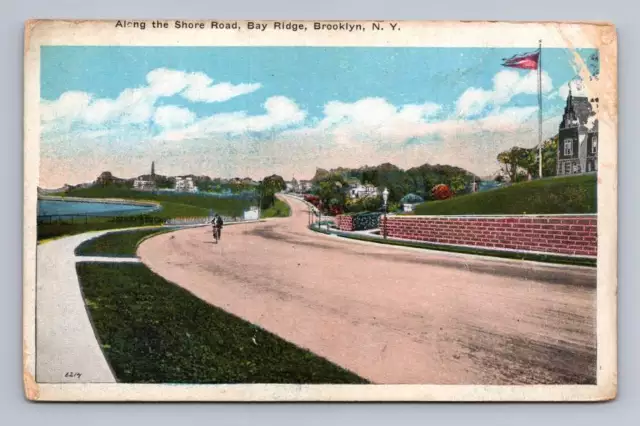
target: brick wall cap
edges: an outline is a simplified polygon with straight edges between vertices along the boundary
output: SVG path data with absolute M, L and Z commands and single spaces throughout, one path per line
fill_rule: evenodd
M 509 218 L 532 218 L 536 217 L 551 218 L 557 217 L 558 218 L 568 218 L 572 217 L 589 218 L 597 218 L 597 213 L 584 213 L 580 214 L 534 214 L 512 215 L 397 215 L 393 216 L 389 215 L 388 217 L 407 219 L 434 218 Z

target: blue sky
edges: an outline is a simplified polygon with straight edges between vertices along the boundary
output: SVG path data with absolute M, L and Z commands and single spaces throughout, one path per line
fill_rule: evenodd
M 537 101 L 535 72 L 502 68 L 501 59 L 532 49 L 438 48 L 214 47 L 54 47 L 41 48 L 41 186 L 47 186 L 91 180 L 105 169 L 129 177 L 144 173 L 153 159 L 165 174 L 198 173 L 227 177 L 251 175 L 254 179 L 273 172 L 286 176 L 311 177 L 316 167 L 356 166 L 391 161 L 405 168 L 427 162 L 458 165 L 479 174 L 489 174 L 498 169 L 494 158 L 499 151 L 513 145 L 532 146 L 537 139 Z M 556 133 L 567 90 L 567 83 L 577 76 L 571 51 L 563 49 L 543 49 L 544 135 L 551 136 Z M 580 55 L 587 59 L 594 51 L 583 50 Z

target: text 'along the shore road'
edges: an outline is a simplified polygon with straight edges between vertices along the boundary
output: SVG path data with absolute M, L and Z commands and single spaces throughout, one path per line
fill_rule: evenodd
M 400 31 L 399 23 L 395 22 L 338 22 L 332 21 L 320 22 L 269 21 L 265 22 L 255 21 L 188 21 L 184 20 L 166 21 L 162 20 L 144 21 L 117 20 L 115 24 L 115 28 L 147 30 L 149 29 L 156 30 L 169 29 L 192 30 L 251 31 L 259 32 L 270 31 L 303 32 L 307 30 L 325 32 L 361 32 L 372 31 L 376 32 L 383 31 Z

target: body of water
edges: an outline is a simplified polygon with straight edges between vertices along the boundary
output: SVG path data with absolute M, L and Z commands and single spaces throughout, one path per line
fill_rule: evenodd
M 128 204 L 80 201 L 42 200 L 38 200 L 38 217 L 45 216 L 60 216 L 67 215 L 90 216 L 108 216 L 131 215 L 153 212 L 158 207 L 140 205 Z

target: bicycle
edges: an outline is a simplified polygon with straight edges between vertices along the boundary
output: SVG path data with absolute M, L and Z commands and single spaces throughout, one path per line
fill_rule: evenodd
M 218 243 L 220 239 L 220 227 L 216 226 L 213 226 L 213 237 L 216 245 Z

